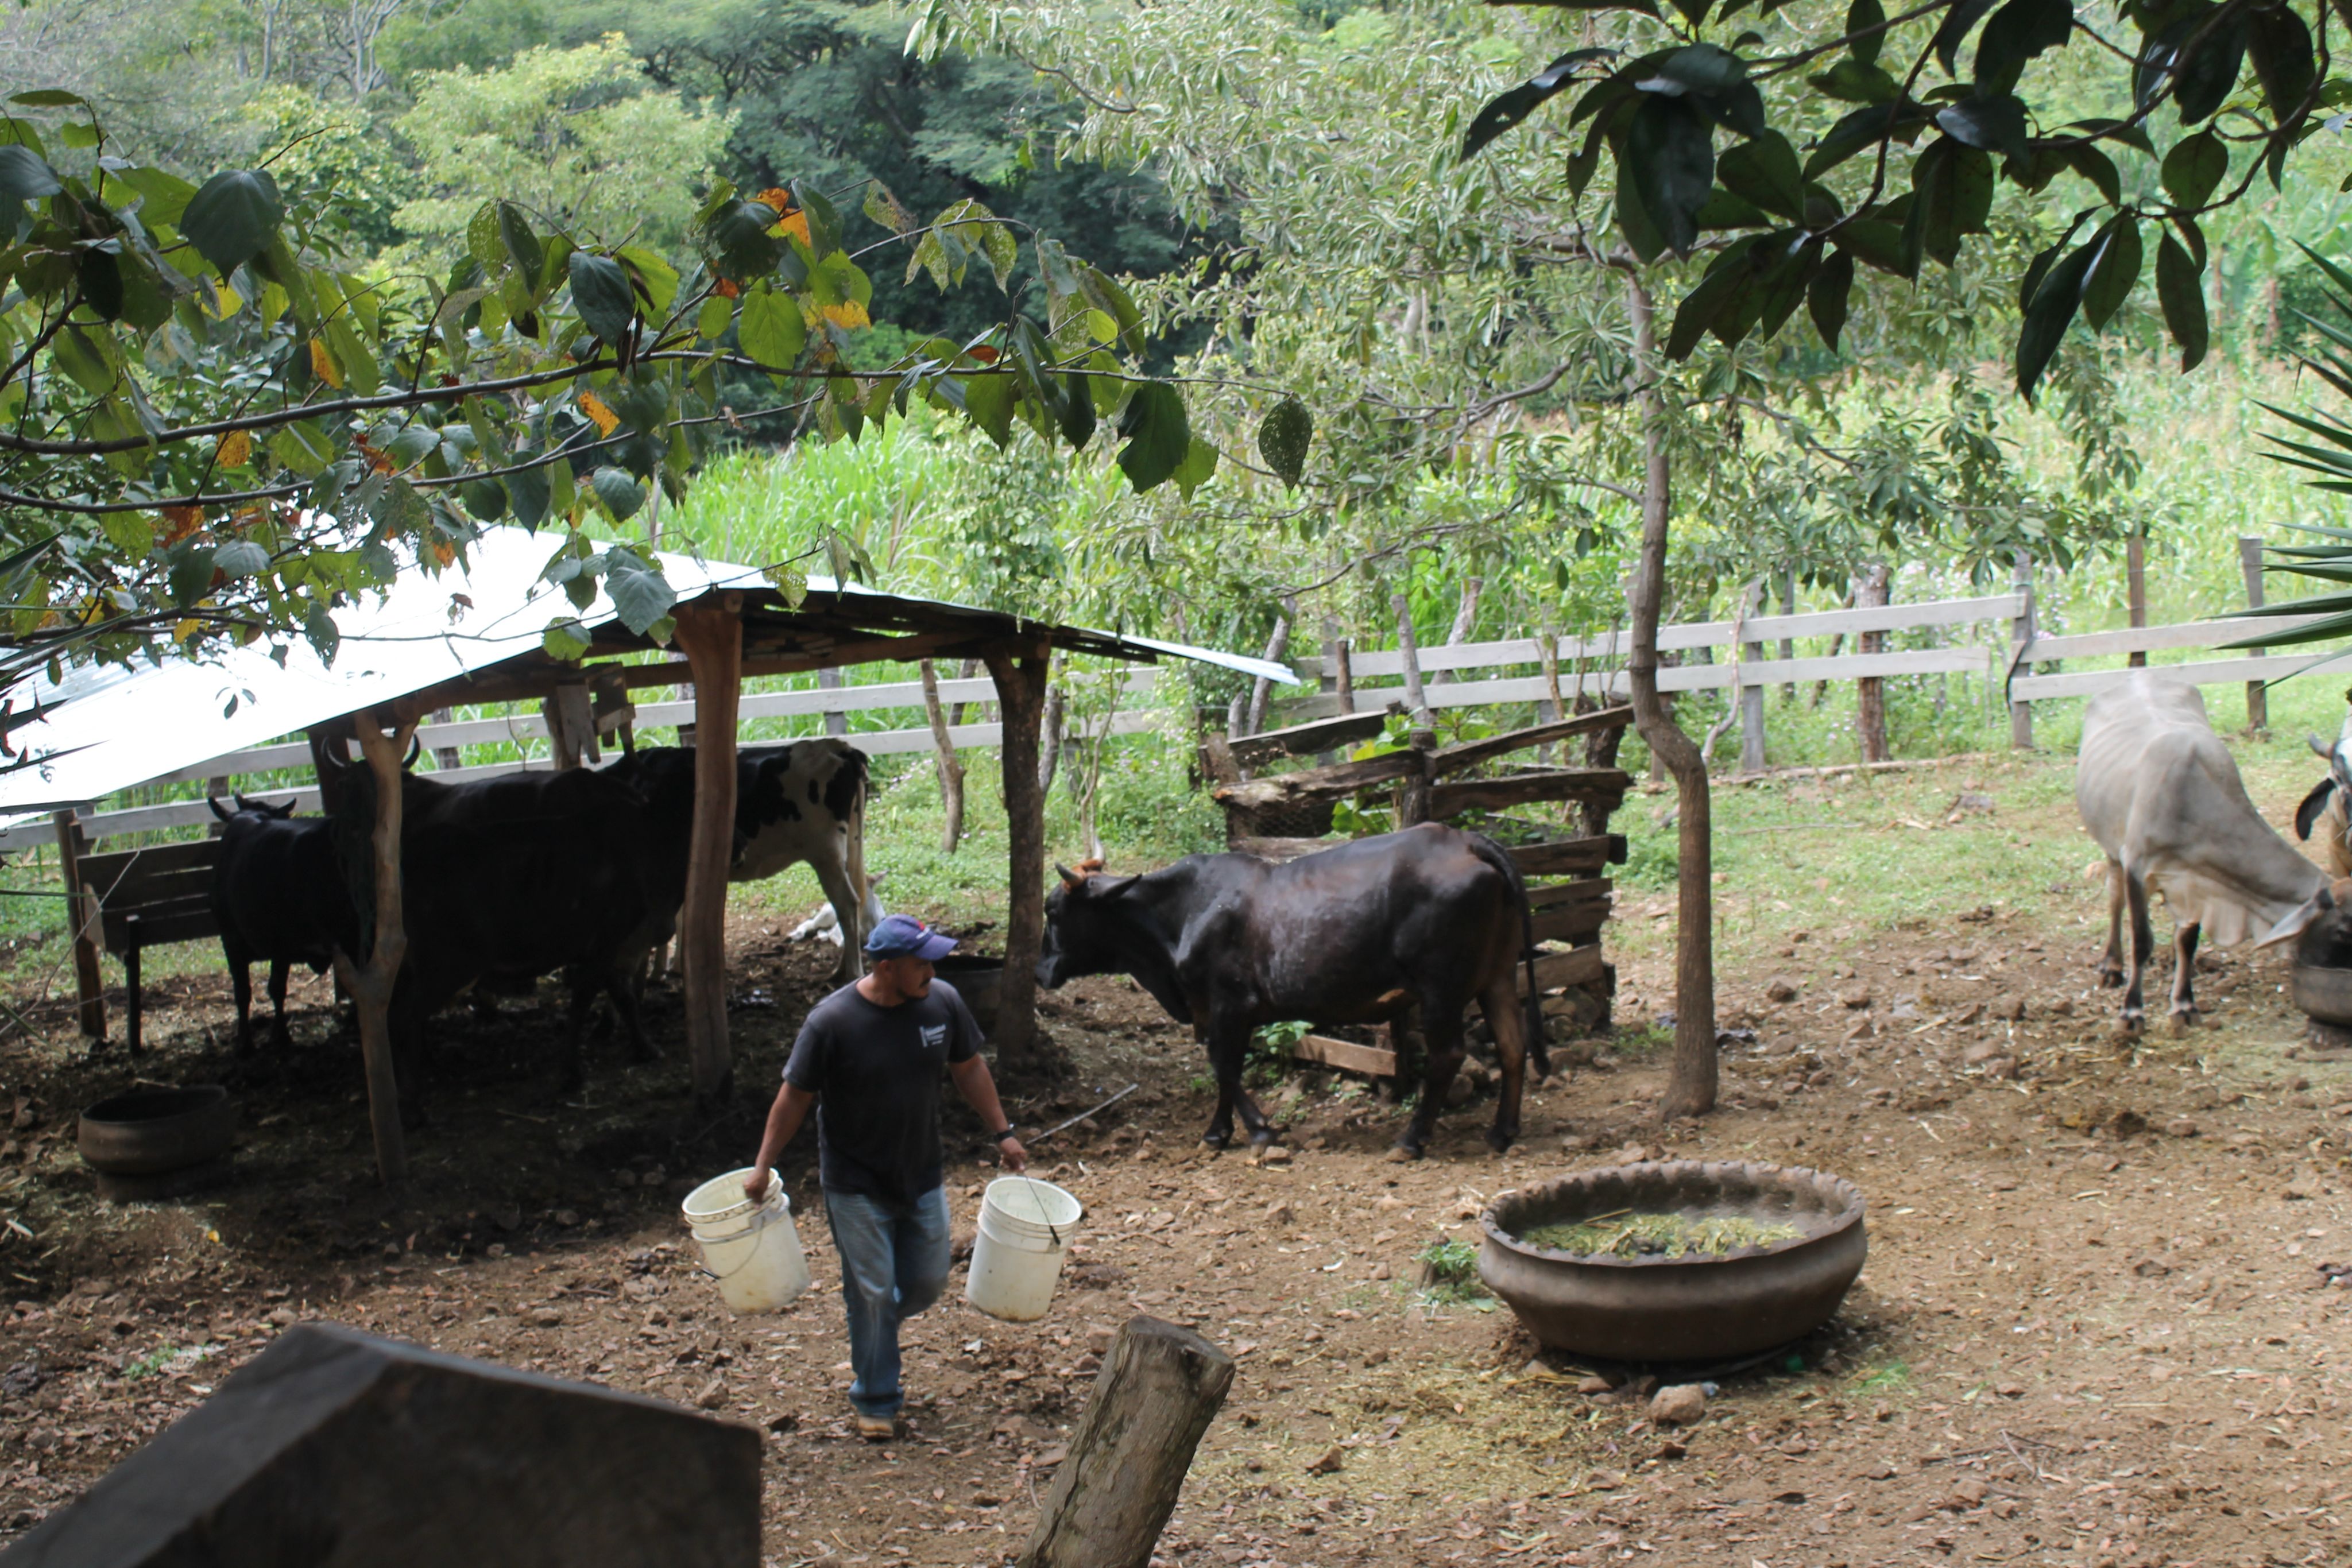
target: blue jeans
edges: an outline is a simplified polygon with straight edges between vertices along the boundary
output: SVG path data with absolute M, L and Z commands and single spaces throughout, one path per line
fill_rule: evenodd
M 843 1271 L 843 1291 L 855 1376 L 849 1395 L 853 1406 L 864 1416 L 894 1416 L 902 1405 L 899 1322 L 929 1308 L 940 1296 L 950 1269 L 950 1219 L 943 1187 L 936 1187 L 903 1205 L 861 1195 L 826 1190 L 828 1218 Z

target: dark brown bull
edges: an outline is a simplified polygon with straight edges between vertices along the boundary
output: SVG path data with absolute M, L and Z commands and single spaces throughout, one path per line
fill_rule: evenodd
M 1419 1157 L 1464 1053 L 1463 1013 L 1475 999 L 1493 1030 L 1502 1068 L 1502 1093 L 1487 1143 L 1500 1152 L 1517 1137 L 1527 1059 L 1547 1071 L 1532 982 L 1532 925 L 1524 885 L 1507 852 L 1482 836 L 1430 824 L 1357 841 L 1279 864 L 1239 853 L 1192 856 L 1156 873 L 1115 877 L 1062 873 L 1064 885 L 1049 895 L 1039 983 L 1050 988 L 1087 974 L 1125 973 L 1134 977 L 1176 1020 L 1191 1024 L 1207 1048 L 1219 1086 L 1219 1105 L 1203 1141 L 1220 1148 L 1229 1142 L 1236 1109 L 1254 1144 L 1269 1143 L 1274 1133 L 1240 1081 L 1250 1038 L 1260 1026 L 1291 1019 L 1326 1026 L 1383 1022 L 1416 1007 L 1427 1041 L 1425 1076 L 1416 1110 L 1396 1144 L 1404 1155 Z M 1515 993 L 1513 966 L 1528 958 L 1530 995 L 1524 1010 Z

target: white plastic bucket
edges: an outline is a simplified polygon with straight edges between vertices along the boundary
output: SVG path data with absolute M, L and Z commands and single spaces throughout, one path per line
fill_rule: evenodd
M 681 1209 L 727 1306 L 739 1315 L 782 1311 L 810 1286 L 811 1275 L 795 1228 L 782 1182 L 771 1171 L 765 1198 L 756 1202 L 745 1197 L 743 1182 L 751 1173 L 747 1166 L 700 1185 L 684 1200 Z
M 1077 1199 L 1056 1185 L 1023 1176 L 1007 1176 L 991 1181 L 982 1201 L 965 1296 L 969 1303 L 987 1314 L 1008 1321 L 1027 1322 L 1044 1318 L 1050 1303 L 1066 1249 L 1084 1210 Z

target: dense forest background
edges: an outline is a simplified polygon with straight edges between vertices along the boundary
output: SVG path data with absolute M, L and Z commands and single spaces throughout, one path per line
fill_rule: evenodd
M 876 287 L 855 362 L 879 369 L 930 331 L 968 340 L 999 324 L 1018 293 L 941 292 L 887 253 L 895 236 L 855 210 L 876 183 L 917 213 L 970 197 L 1129 280 L 1152 326 L 1155 364 L 1186 375 L 1195 419 L 1225 459 L 1209 484 L 1132 495 L 1103 456 L 1049 449 L 1017 425 L 1001 444 L 923 409 L 856 444 L 825 450 L 784 423 L 748 419 L 688 498 L 625 525 L 734 559 L 773 559 L 816 551 L 887 583 L 1255 650 L 1286 620 L 1304 646 L 1332 623 L 1367 644 L 1392 636 L 1390 595 L 1408 593 L 1424 638 L 1618 624 L 1639 465 L 1622 281 L 1593 256 L 1587 211 L 1557 179 L 1569 127 L 1536 120 L 1472 165 L 1455 160 L 1465 117 L 1570 41 L 1607 44 L 1639 21 L 1462 4 L 1270 0 L 1243 5 L 898 5 L 839 0 L 35 0 L 0 18 L 0 80 L 77 91 L 95 105 L 121 157 L 194 172 L 251 162 L 332 185 L 357 265 L 385 274 L 434 273 L 491 193 L 597 233 L 673 244 L 716 179 L 750 191 L 804 179 L 839 193 Z M 1709 341 L 1671 371 L 1676 516 L 1667 618 L 1847 602 L 1882 575 L 1898 601 L 2005 584 L 2021 554 L 2041 585 L 2045 625 L 2090 629 L 2121 614 L 2123 541 L 2146 538 L 2158 618 L 2224 611 L 2244 601 L 2235 539 L 2328 517 L 2327 500 L 2263 457 L 2264 405 L 2326 401 L 2294 361 L 2326 291 L 2305 251 L 2346 256 L 2348 154 L 2332 120 L 2286 172 L 2209 223 L 2211 355 L 2184 377 L 2160 339 L 2152 298 L 2136 298 L 2097 335 L 2077 325 L 2032 405 L 2011 391 L 2002 362 L 2017 330 L 2016 260 L 2062 232 L 2084 193 L 2063 177 L 2000 212 L 1951 267 L 1862 296 L 1835 350 L 1806 325 L 1729 350 Z M 1268 483 L 1247 436 L 1274 398 L 1293 392 L 1315 410 L 1318 450 L 1300 487 Z M 1988 713 L 1942 683 L 1895 694 L 1897 747 L 1964 743 Z M 2036 65 L 2089 104 L 2122 66 L 2081 48 Z M 1777 38 L 1841 32 L 1845 7 L 1795 4 L 1758 21 Z M 1696 281 L 1705 258 L 1650 269 L 1664 309 Z M 2153 188 L 2164 145 L 2121 178 Z

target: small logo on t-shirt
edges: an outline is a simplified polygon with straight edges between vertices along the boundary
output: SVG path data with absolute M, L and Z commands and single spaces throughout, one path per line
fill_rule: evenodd
M 925 1049 L 937 1049 L 945 1047 L 949 1028 L 943 1024 L 933 1026 L 922 1026 L 919 1030 Z

